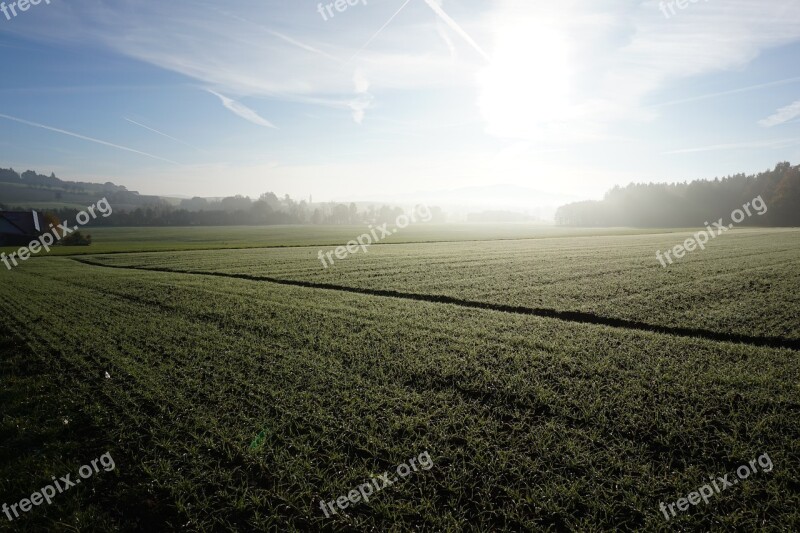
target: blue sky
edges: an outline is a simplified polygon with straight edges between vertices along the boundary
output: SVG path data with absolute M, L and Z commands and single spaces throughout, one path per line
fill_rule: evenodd
M 764 170 L 783 160 L 800 162 L 800 0 L 687 0 L 684 8 L 649 1 L 411 0 L 361 0 L 323 19 L 314 0 L 149 1 L 49 0 L 7 19 L 0 13 L 0 46 L 4 75 L 0 80 L 0 166 L 56 173 L 61 178 L 116 182 L 143 193 L 215 196 L 271 192 L 318 200 L 381 197 L 410 192 L 508 184 L 582 198 L 597 198 L 614 185 L 637 181 L 677 181 Z

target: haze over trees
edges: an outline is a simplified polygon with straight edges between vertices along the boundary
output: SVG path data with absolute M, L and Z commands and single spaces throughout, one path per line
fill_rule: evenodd
M 265 193 L 255 200 L 242 195 L 220 198 L 195 197 L 181 200 L 143 195 L 110 182 L 104 184 L 62 181 L 53 174 L 48 177 L 29 170 L 20 174 L 12 169 L 0 169 L 0 196 L 6 205 L 1 208 L 28 209 L 43 203 L 49 206 L 43 209 L 61 220 L 73 219 L 83 206 L 92 204 L 99 197 L 106 197 L 114 209 L 114 217 L 93 219 L 91 226 L 196 226 L 309 224 L 322 225 L 339 225 L 392 222 L 405 211 L 395 206 L 359 205 L 353 203 L 312 203 L 294 200 L 287 194 L 282 199 L 272 192 Z M 445 217 L 440 208 L 431 207 L 432 222 L 443 222 Z
M 0 197 L 7 208 L 29 208 L 45 202 L 43 210 L 53 213 L 61 219 L 71 219 L 88 200 L 104 195 L 114 208 L 114 216 L 93 221 L 94 226 L 203 226 L 295 224 L 340 225 L 391 222 L 404 212 L 400 207 L 331 202 L 313 203 L 267 192 L 255 199 L 239 195 L 221 198 L 196 197 L 182 200 L 142 195 L 110 182 L 102 184 L 64 181 L 52 174 L 48 177 L 29 170 L 20 175 L 12 169 L 0 169 Z M 764 226 L 800 226 L 800 167 L 784 161 L 771 170 L 754 175 L 738 174 L 720 179 L 673 183 L 636 183 L 611 189 L 601 201 L 583 201 L 560 206 L 555 215 L 555 223 L 562 226 L 601 227 L 696 227 L 720 217 L 728 217 L 731 211 L 760 196 L 769 209 L 764 215 L 747 217 L 739 225 Z M 469 216 L 468 220 L 474 222 L 496 221 L 492 211 Z M 431 207 L 434 223 L 446 221 L 446 217 L 440 208 Z M 511 213 L 501 219 L 508 222 L 525 220 L 524 216 Z
M 778 163 L 775 169 L 750 176 L 739 174 L 720 179 L 668 184 L 638 183 L 622 187 L 616 187 L 607 193 L 602 201 L 586 201 L 573 203 L 560 207 L 556 214 L 556 224 L 568 226 L 609 227 L 623 226 L 642 227 L 696 227 L 719 217 L 728 217 L 733 210 L 761 195 L 769 210 L 762 216 L 747 217 L 740 225 L 764 226 L 800 226 L 800 165 L 792 167 L 788 162 Z

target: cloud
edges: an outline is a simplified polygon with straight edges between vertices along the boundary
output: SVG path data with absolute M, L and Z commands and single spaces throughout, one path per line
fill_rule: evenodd
M 218 97 L 226 108 L 238 116 L 248 121 L 260 126 L 278 129 L 273 124 L 260 116 L 256 112 L 242 104 L 210 89 L 205 89 L 210 93 Z
M 453 60 L 457 60 L 458 58 L 457 49 L 445 30 L 445 25 L 439 20 L 436 27 L 437 32 L 442 39 L 446 46 Z
M 93 42 L 132 58 L 190 77 L 225 94 L 271 97 L 341 95 L 350 91 L 350 80 L 342 65 L 357 53 L 377 84 L 392 89 L 408 89 L 468 85 L 472 75 L 470 65 L 465 64 L 455 67 L 446 52 L 436 54 L 439 40 L 426 5 L 408 0 L 396 7 L 387 3 L 364 6 L 359 10 L 326 22 L 316 14 L 310 16 L 308 5 L 282 0 L 241 0 L 220 10 L 214 3 L 189 0 L 143 3 L 139 0 L 73 0 L 67 8 L 42 14 L 45 23 L 15 24 L 26 37 L 51 42 Z M 482 6 L 468 13 L 475 26 L 489 6 Z M 376 35 L 382 35 L 379 50 L 372 50 Z M 269 28 L 258 23 L 269 19 Z M 359 44 L 370 42 L 369 50 Z
M 317 49 L 311 46 L 298 41 L 279 32 L 273 31 L 275 30 L 265 29 L 266 32 L 279 38 L 302 49 L 319 55 L 326 58 L 334 61 L 341 62 L 342 60 L 331 55 L 323 51 Z
M 352 80 L 341 60 L 356 57 L 376 96 L 403 91 L 416 97 L 427 90 L 452 89 L 455 102 L 477 91 L 477 106 L 463 113 L 481 112 L 490 136 L 528 140 L 543 139 L 566 142 L 609 138 L 617 127 L 655 119 L 662 110 L 645 104 L 662 95 L 685 79 L 743 69 L 764 51 L 800 40 L 800 14 L 795 0 L 732 0 L 695 3 L 667 21 L 660 11 L 659 0 L 600 2 L 593 0 L 460 2 L 458 12 L 437 0 L 373 3 L 326 22 L 314 12 L 314 5 L 282 0 L 242 0 L 226 5 L 222 16 L 216 3 L 191 0 L 143 3 L 139 0 L 72 0 L 63 9 L 42 11 L 40 20 L 17 19 L 10 31 L 26 38 L 49 42 L 90 42 L 151 65 L 186 76 L 229 97 L 231 106 L 243 111 L 233 99 L 245 96 L 330 106 L 363 118 L 364 98 L 352 99 Z M 478 53 L 461 53 L 458 62 L 453 60 L 454 46 L 444 37 L 443 26 L 457 46 L 462 40 Z M 519 82 L 517 86 L 486 83 L 502 68 L 507 80 Z M 490 72 L 481 63 L 488 58 Z M 262 127 L 267 120 L 255 118 Z M 258 24 L 269 19 L 269 27 Z
M 607 137 L 617 127 L 657 119 L 659 110 L 645 104 L 646 100 L 690 78 L 743 69 L 765 51 L 800 40 L 800 10 L 787 8 L 787 0 L 731 0 L 724 2 L 695 3 L 667 21 L 659 10 L 657 0 L 641 2 L 600 2 L 585 0 L 535 3 L 528 0 L 498 0 L 488 20 L 494 37 L 492 62 L 479 77 L 479 102 L 489 133 L 496 137 L 569 142 Z M 506 77 L 505 89 L 498 77 Z
M 354 74 L 353 80 L 355 87 L 355 91 L 358 96 L 347 104 L 353 113 L 353 119 L 357 124 L 361 124 L 365 115 L 366 110 L 370 107 L 374 98 L 368 91 L 370 86 L 370 82 L 366 78 L 361 70 L 357 69 Z
M 180 163 L 165 158 L 113 143 L 86 136 L 69 131 L 18 118 L 0 113 L 0 117 L 17 122 L 31 126 L 63 134 L 88 141 L 141 155 L 158 160 L 168 162 L 177 165 Z
M 779 139 L 763 141 L 754 141 L 750 142 L 722 144 L 700 147 L 682 149 L 665 152 L 666 155 L 674 154 L 695 153 L 712 151 L 766 148 L 783 148 L 800 144 L 800 138 L 788 138 L 786 139 Z
M 228 17 L 243 23 L 251 25 L 263 31 L 299 48 L 338 62 L 342 62 L 342 60 L 312 46 L 292 38 L 284 34 L 258 24 L 256 24 L 251 21 L 237 15 L 218 9 L 217 11 Z
M 800 116 L 800 100 L 798 100 L 789 105 L 779 109 L 772 115 L 759 121 L 758 124 L 764 127 L 771 127 L 786 123 L 791 120 Z

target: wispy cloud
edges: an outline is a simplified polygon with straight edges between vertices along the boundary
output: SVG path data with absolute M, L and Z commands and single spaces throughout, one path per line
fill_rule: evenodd
M 299 48 L 332 60 L 338 62 L 342 62 L 342 60 L 314 47 L 289 36 L 282 33 L 263 26 L 252 21 L 231 13 L 219 9 L 215 9 L 220 13 L 230 18 L 256 27 L 263 31 Z
M 260 126 L 278 129 L 272 123 L 258 115 L 255 111 L 240 103 L 228 97 L 210 89 L 205 89 L 210 93 L 218 97 L 226 108 L 238 116 L 248 121 Z
M 339 62 L 342 62 L 342 60 L 323 51 L 301 42 L 295 39 L 276 31 L 264 28 L 264 31 L 281 39 L 288 43 L 293 45 L 301 49 L 314 53 L 331 60 Z
M 800 77 L 787 78 L 787 79 L 770 82 L 718 92 L 705 94 L 692 97 L 664 102 L 650 106 L 650 107 L 655 108 L 670 106 L 716 98 L 731 95 L 744 93 L 782 85 L 793 83 L 800 81 Z
M 665 152 L 663 153 L 667 155 L 676 154 L 695 153 L 713 151 L 740 149 L 775 148 L 783 148 L 800 144 L 800 138 L 788 138 L 786 139 L 779 139 L 763 141 L 756 141 L 740 143 L 732 143 L 682 149 Z
M 225 95 L 287 99 L 291 97 L 327 98 L 347 95 L 352 89 L 349 76 L 342 67 L 346 59 L 362 55 L 374 84 L 385 90 L 418 90 L 447 87 L 458 89 L 469 85 L 474 75 L 468 63 L 456 64 L 438 44 L 439 38 L 421 1 L 414 12 L 412 0 L 395 0 L 397 7 L 372 5 L 348 17 L 341 17 L 327 23 L 317 16 L 310 16 L 307 5 L 274 0 L 242 0 L 221 10 L 214 3 L 183 0 L 142 4 L 139 0 L 117 0 L 113 3 L 73 0 L 70 9 L 43 13 L 50 23 L 23 28 L 29 38 L 50 41 L 73 42 L 77 39 L 96 43 L 131 58 L 190 78 Z M 480 27 L 481 16 L 492 6 L 482 6 L 469 13 L 469 27 Z M 380 49 L 363 53 L 383 34 Z M 384 7 L 392 18 L 384 23 Z M 370 37 L 374 25 L 381 28 Z M 400 12 L 408 14 L 401 22 Z M 259 21 L 269 20 L 268 27 Z M 359 50 L 356 45 L 366 41 Z
M 450 38 L 447 34 L 444 24 L 440 20 L 436 27 L 437 32 L 442 39 L 450 53 L 450 54 L 454 61 L 458 58 L 457 50 L 454 44 Z
M 646 104 L 648 97 L 680 84 L 691 85 L 692 78 L 742 70 L 767 50 L 800 40 L 800 10 L 786 10 L 786 0 L 730 0 L 724 3 L 703 2 L 677 20 L 665 20 L 656 1 L 603 3 L 589 0 L 565 0 L 561 2 L 531 2 L 527 0 L 497 0 L 489 20 L 493 36 L 492 61 L 484 76 L 479 75 L 479 103 L 487 125 L 486 131 L 496 137 L 556 140 L 571 143 L 586 139 L 607 138 L 616 128 L 633 123 L 651 122 L 658 118 L 655 108 Z M 702 95 L 696 99 L 720 97 L 723 94 Z M 681 103 L 675 100 L 659 106 Z M 731 92 L 746 92 L 754 87 Z
M 786 123 L 800 116 L 800 100 L 798 100 L 789 105 L 779 109 L 772 115 L 759 121 L 758 124 L 764 127 L 771 127 Z
M 162 136 L 194 149 L 200 151 L 199 149 L 192 145 L 174 137 L 150 127 L 143 124 L 130 119 L 126 117 L 123 117 L 124 120 L 138 126 Z
M 587 186 L 599 188 L 655 169 L 657 174 L 715 172 L 721 163 L 717 158 L 665 157 L 667 164 L 654 166 L 648 156 L 675 148 L 677 153 L 761 147 L 747 154 L 760 161 L 777 153 L 785 141 L 763 141 L 769 135 L 751 137 L 753 123 L 798 98 L 791 79 L 772 82 L 782 76 L 797 76 L 786 63 L 800 43 L 800 11 L 795 0 L 732 0 L 699 3 L 666 21 L 655 0 L 628 1 L 562 0 L 557 2 L 421 0 L 374 2 L 325 22 L 314 11 L 316 4 L 279 0 L 238 0 L 222 7 L 234 16 L 220 15 L 217 1 L 70 0 L 68 8 L 41 11 L 41 19 L 15 19 L 14 30 L 32 42 L 80 44 L 136 60 L 152 80 L 178 80 L 192 87 L 209 88 L 229 110 L 263 127 L 282 126 L 281 143 L 301 161 L 308 140 L 302 128 L 312 126 L 317 134 L 375 140 L 376 129 L 386 139 L 378 152 L 359 146 L 355 157 L 374 156 L 385 168 L 414 152 L 407 174 L 421 180 L 461 179 L 467 170 L 476 183 L 503 175 L 489 165 L 479 166 L 481 157 L 490 162 L 500 139 L 529 141 L 531 150 L 509 150 L 507 167 L 521 180 L 530 179 L 530 167 L 560 183 L 571 182 L 582 195 Z M 192 100 L 182 92 L 164 94 L 165 102 L 228 133 L 238 125 L 203 112 L 220 111 L 216 99 Z M 256 140 L 233 147 L 208 147 L 210 155 L 243 161 L 259 148 Z M 398 118 L 412 123 L 451 124 L 462 120 L 476 123 L 435 132 L 395 124 Z M 342 184 L 371 183 L 372 168 L 359 167 L 360 176 L 344 170 Z M 692 144 L 674 144 L 673 127 L 677 122 L 694 133 Z M 292 102 L 279 121 L 259 102 Z M 747 118 L 748 127 L 735 120 L 720 138 L 719 115 Z M 720 105 L 681 109 L 677 103 L 721 98 Z M 346 160 L 334 142 L 314 156 L 322 158 L 335 151 L 338 161 Z M 315 105 L 337 110 L 307 120 Z M 317 192 L 317 168 L 308 171 L 308 188 Z M 342 120 L 365 123 L 358 131 L 342 127 Z M 473 156 L 468 165 L 453 166 L 464 153 Z M 574 157 L 539 152 L 564 148 Z M 357 56 L 348 69 L 342 68 L 343 60 Z M 376 108 L 389 120 L 373 120 Z M 779 103 L 764 109 L 765 98 Z M 361 72 L 353 77 L 356 60 Z
M 34 122 L 3 114 L 0 114 L 0 117 L 13 121 L 35 127 L 63 134 L 84 140 L 145 156 L 154 159 L 171 163 L 179 166 L 177 162 L 158 156 L 134 149 L 83 135 L 73 132 Z
M 353 113 L 353 119 L 356 123 L 361 124 L 365 115 L 366 110 L 370 107 L 373 99 L 372 95 L 368 93 L 370 84 L 361 70 L 356 70 L 353 80 L 357 97 L 348 104 Z

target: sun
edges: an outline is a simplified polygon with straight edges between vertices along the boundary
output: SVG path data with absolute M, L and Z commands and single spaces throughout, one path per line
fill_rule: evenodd
M 564 121 L 570 113 L 570 62 L 568 42 L 562 33 L 535 20 L 516 20 L 497 25 L 497 38 L 491 63 L 478 74 L 478 104 L 490 134 L 509 138 L 541 139 L 545 137 L 549 127 Z

